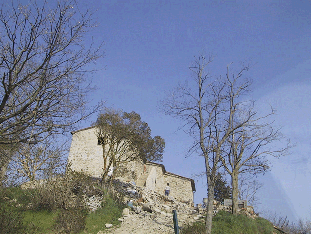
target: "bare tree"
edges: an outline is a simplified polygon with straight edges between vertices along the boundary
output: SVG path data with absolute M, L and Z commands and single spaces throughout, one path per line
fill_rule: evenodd
M 172 96 L 165 101 L 163 105 L 166 114 L 180 118 L 185 121 L 187 126 L 189 126 L 189 133 L 194 137 L 195 141 L 192 150 L 198 150 L 199 154 L 203 156 L 205 160 L 205 166 L 208 188 L 208 198 L 206 222 L 206 234 L 211 233 L 213 210 L 214 191 L 218 170 L 221 165 L 220 160 L 228 139 L 235 130 L 241 128 L 247 122 L 247 118 L 239 124 L 235 126 L 231 124 L 231 115 L 233 114 L 230 110 L 230 93 L 227 81 L 221 77 L 215 79 L 206 73 L 206 67 L 211 63 L 211 59 L 207 59 L 202 56 L 195 61 L 195 65 L 190 68 L 194 73 L 195 77 L 195 92 L 188 87 L 180 86 Z M 244 66 L 238 75 L 242 76 L 243 72 L 249 68 Z M 231 95 L 237 95 L 235 92 Z
M 84 40 L 88 32 L 93 26 L 91 15 L 88 11 L 81 13 L 74 1 L 57 1 L 56 7 L 52 7 L 46 2 L 39 6 L 34 0 L 28 5 L 16 4 L 14 0 L 9 4 L 3 4 L 0 10 L 0 72 L 1 76 L 0 89 L 0 145 L 10 145 L 18 143 L 36 143 L 44 138 L 46 134 L 67 132 L 77 121 L 83 119 L 96 110 L 98 106 L 86 108 L 87 98 L 90 87 L 87 83 L 86 66 L 102 56 L 101 46 L 95 48 L 92 42 L 88 45 Z
M 17 182 L 33 181 L 39 179 L 43 179 L 50 178 L 65 171 L 66 164 L 65 155 L 68 147 L 66 143 L 55 143 L 56 138 L 50 137 L 39 143 L 34 145 L 29 144 L 25 143 L 20 143 L 16 153 L 12 157 L 9 166 L 8 173 L 10 178 L 12 182 L 19 181 Z
M 230 74 L 228 65 L 227 70 L 226 81 L 228 88 L 229 106 L 228 119 L 231 126 L 230 129 L 234 129 L 226 140 L 228 142 L 224 145 L 223 152 L 220 157 L 222 164 L 227 172 L 231 176 L 232 186 L 232 213 L 237 215 L 239 191 L 239 175 L 242 173 L 250 173 L 254 175 L 259 173 L 263 173 L 269 169 L 269 162 L 265 156 L 270 156 L 279 157 L 285 154 L 289 147 L 289 142 L 283 147 L 277 147 L 279 146 L 269 147 L 274 143 L 283 139 L 282 135 L 278 129 L 273 128 L 272 123 L 269 122 L 268 118 L 275 113 L 272 109 L 267 115 L 259 116 L 258 115 L 254 108 L 254 101 L 249 101 L 241 100 L 241 98 L 249 89 L 250 81 L 241 78 L 242 74 L 241 72 L 236 75 Z
M 275 229 L 276 229 L 283 232 L 283 233 L 300 234 L 307 234 L 311 233 L 311 224 L 310 220 L 305 220 L 299 219 L 297 223 L 291 222 L 291 224 L 287 216 L 280 216 L 276 213 L 273 214 L 268 214 L 267 220 L 268 219 L 274 225 Z
M 236 164 L 231 160 L 230 156 L 239 152 L 238 150 L 233 151 L 236 142 L 240 142 L 242 137 L 246 141 L 246 136 L 250 137 L 255 135 L 259 136 L 260 131 L 266 131 L 262 127 L 267 125 L 255 125 L 256 117 L 256 112 L 251 108 L 247 108 L 247 103 L 241 101 L 241 97 L 249 91 L 250 81 L 244 78 L 244 73 L 248 71 L 249 67 L 244 65 L 239 71 L 234 74 L 229 74 L 229 67 L 225 77 L 214 78 L 206 72 L 207 66 L 211 63 L 211 59 L 207 59 L 202 56 L 195 61 L 195 65 L 189 68 L 194 72 L 195 77 L 194 81 L 194 92 L 190 87 L 180 86 L 163 104 L 165 113 L 180 118 L 186 122 L 190 135 L 194 137 L 195 141 L 190 151 L 197 152 L 204 157 L 208 188 L 208 198 L 206 224 L 206 233 L 211 233 L 213 210 L 213 204 L 215 184 L 218 172 L 220 167 L 225 166 L 230 175 L 233 175 L 232 185 L 234 186 L 233 196 L 237 195 L 238 188 L 236 184 L 235 168 L 241 163 L 249 169 L 252 168 L 253 171 L 266 168 L 265 163 L 260 157 L 268 152 L 262 151 L 255 150 L 253 154 L 245 162 L 237 159 Z M 266 132 L 264 139 L 260 143 L 259 148 L 271 142 L 279 134 L 272 129 L 270 132 Z M 254 138 L 249 138 L 248 143 L 252 146 L 260 141 L 253 142 Z M 230 171 L 228 164 L 232 163 L 234 170 Z M 250 167 L 255 163 L 257 167 Z M 228 155 L 229 162 L 226 161 Z M 243 136 L 238 134 L 244 133 Z
M 242 200 L 247 200 L 247 204 L 249 204 L 253 206 L 256 204 L 258 204 L 258 198 L 257 194 L 258 190 L 263 186 L 262 182 L 261 184 L 256 177 L 257 175 L 250 174 L 244 173 L 245 174 L 240 174 L 238 178 L 239 182 L 239 191 L 238 189 L 239 195 L 239 199 Z
M 4 181 L 7 180 L 7 168 L 10 161 L 12 157 L 16 152 L 18 148 L 17 145 L 0 145 L 0 187 L 2 187 Z
M 135 160 L 139 160 L 144 162 L 149 161 L 158 161 L 162 160 L 165 143 L 163 139 L 159 136 L 151 137 L 151 130 L 146 122 L 142 122 L 140 115 L 134 112 L 128 113 L 110 109 L 106 109 L 105 113 L 100 114 L 95 124 L 98 130 L 97 135 L 99 141 L 103 148 L 104 167 L 103 180 L 105 180 L 108 173 L 113 168 L 115 174 L 124 164 Z

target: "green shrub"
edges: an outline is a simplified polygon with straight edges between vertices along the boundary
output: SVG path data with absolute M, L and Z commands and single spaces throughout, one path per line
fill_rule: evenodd
M 93 188 L 91 178 L 81 173 L 71 171 L 64 176 L 56 179 L 47 180 L 45 183 L 37 187 L 32 193 L 32 201 L 33 209 L 40 210 L 47 210 L 52 211 L 60 208 L 63 209 L 69 209 L 77 207 L 84 207 L 83 195 L 87 193 L 91 193 Z
M 20 204 L 21 208 L 27 206 L 30 202 L 31 204 L 33 194 L 32 190 L 24 190 L 19 187 L 9 187 L 5 188 L 1 188 L 1 193 L 3 198 L 6 197 L 6 199 L 17 201 L 14 203 Z
M 86 222 L 87 211 L 85 209 L 81 209 L 75 208 L 76 209 L 71 208 L 69 209 L 61 209 L 61 210 L 58 215 L 55 222 L 54 229 L 60 233 L 67 233 L 65 234 L 74 233 L 78 233 L 83 230 L 84 230 Z
M 14 197 L 12 192 L 5 188 L 0 188 L 1 189 L 0 194 L 0 233 L 2 234 L 19 233 L 23 233 L 21 232 L 24 228 L 23 223 L 23 217 L 21 212 L 20 212 L 18 207 L 16 207 L 18 203 L 13 201 Z
M 111 223 L 115 226 L 120 224 L 117 218 L 122 217 L 122 211 L 125 206 L 123 203 L 123 195 L 117 192 L 112 189 L 104 191 L 101 185 L 97 184 L 90 178 L 80 173 L 71 172 L 64 176 L 54 179 L 48 180 L 34 188 L 24 190 L 18 187 L 5 188 L 0 191 L 0 234 L 5 233 L 80 233 L 84 231 L 88 233 L 98 233 L 98 231 L 105 229 L 105 223 Z M 84 200 L 85 196 L 91 196 L 93 195 L 104 195 L 102 207 L 95 212 L 88 214 Z
M 48 189 L 43 188 L 39 188 L 32 191 L 32 208 L 39 211 L 42 210 L 46 210 L 51 211 L 57 208 L 57 201 L 54 196 L 54 192 L 49 191 Z
M 199 221 L 192 224 L 193 225 L 188 225 L 181 229 L 181 233 L 184 234 L 205 234 L 205 223 L 201 221 Z
M 20 233 L 24 230 L 23 221 L 23 217 L 21 213 L 16 209 L 7 204 L 1 203 L 0 206 L 0 232 L 1 234 Z
M 102 205 L 102 215 L 104 215 L 111 220 L 106 220 L 112 223 L 113 222 L 118 219 L 118 218 L 122 216 L 122 211 L 126 206 L 119 203 L 118 201 L 114 200 L 114 198 L 109 197 L 107 198 L 106 198 Z

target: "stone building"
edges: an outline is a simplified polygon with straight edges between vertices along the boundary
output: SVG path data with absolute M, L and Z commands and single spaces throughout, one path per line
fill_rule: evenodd
M 131 181 L 135 182 L 137 186 L 144 187 L 164 195 L 164 190 L 168 182 L 171 189 L 170 196 L 178 200 L 186 202 L 193 202 L 193 194 L 195 191 L 195 184 L 193 179 L 188 178 L 175 174 L 166 171 L 164 165 L 151 162 L 144 163 L 141 161 L 132 161 L 125 164 L 126 170 L 122 175 L 116 175 L 116 178 L 125 181 Z M 103 148 L 98 142 L 96 134 L 96 127 L 90 127 L 73 132 L 72 133 L 72 141 L 69 154 L 68 162 L 69 167 L 73 170 L 82 172 L 96 178 L 102 178 L 104 161 L 103 156 Z

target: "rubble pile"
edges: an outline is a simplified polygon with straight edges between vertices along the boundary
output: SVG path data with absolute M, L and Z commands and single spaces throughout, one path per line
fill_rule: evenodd
M 214 211 L 214 215 L 218 213 L 220 210 L 224 210 L 225 211 L 230 212 L 232 211 L 232 207 L 231 205 L 227 205 L 218 201 L 214 200 L 213 207 Z M 244 206 L 238 209 L 238 211 L 239 213 L 247 215 L 249 217 L 254 219 L 255 218 L 259 216 L 254 212 L 254 208 L 251 206 L 246 206 L 246 204 L 244 208 Z M 231 200 L 229 199 L 224 199 L 227 200 Z
M 124 195 L 123 200 L 128 207 L 123 210 L 123 217 L 118 220 L 122 222 L 120 227 L 113 227 L 109 224 L 105 225 L 109 228 L 109 233 L 118 234 L 143 234 L 147 233 L 151 234 L 162 233 L 174 233 L 173 214 L 172 215 L 173 210 L 176 210 L 178 215 L 178 224 L 181 228 L 186 225 L 198 221 L 204 217 L 206 209 L 200 204 L 194 207 L 193 203 L 179 201 L 169 196 L 165 196 L 143 187 L 136 186 L 134 182 L 127 183 L 116 179 L 113 183 L 113 187 L 116 192 Z M 221 210 L 231 211 L 231 206 L 226 206 L 214 200 L 214 215 Z M 242 212 L 251 217 L 255 217 L 252 207 L 248 207 L 245 209 L 241 209 Z
M 191 215 L 197 213 L 193 206 L 193 203 L 188 202 L 184 202 L 176 200 L 172 197 L 159 194 L 154 191 L 150 190 L 145 187 L 140 187 L 136 186 L 134 182 L 128 183 L 123 182 L 119 181 L 115 181 L 114 186 L 115 190 L 124 194 L 124 202 L 128 204 L 134 212 L 139 213 L 142 211 L 146 211 L 150 213 L 161 213 L 167 215 L 172 216 L 172 211 L 175 210 L 179 213 Z
M 174 233 L 173 215 L 171 214 L 175 209 L 178 213 L 178 223 L 180 227 L 191 222 L 195 222 L 198 218 L 196 217 L 199 215 L 194 208 L 192 203 L 188 203 L 175 200 L 173 197 L 161 195 L 144 187 L 137 186 L 132 182 L 128 183 L 117 180 L 113 182 L 115 191 L 124 195 L 124 203 L 128 205 L 128 208 L 125 208 L 123 212 L 123 218 L 119 219 L 122 223 L 120 228 L 111 228 L 110 233 L 119 234 L 125 233 L 128 234 L 135 233 L 140 234 L 151 233 L 149 234 L 158 233 Z

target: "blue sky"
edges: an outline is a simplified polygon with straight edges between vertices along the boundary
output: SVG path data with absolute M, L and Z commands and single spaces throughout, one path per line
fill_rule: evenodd
M 258 192 L 261 202 L 254 209 L 261 212 L 278 213 L 293 220 L 299 218 L 311 220 L 311 205 L 309 199 L 311 195 L 311 163 L 310 159 L 311 147 L 311 129 L 310 124 L 311 110 L 309 104 L 311 97 L 311 49 L 310 45 L 311 31 L 311 0 L 293 1 L 274 1 L 270 0 L 254 1 L 250 0 L 222 1 L 189 1 L 139 0 L 110 1 L 90 0 L 79 4 L 81 9 L 86 6 L 95 12 L 94 16 L 98 26 L 89 34 L 97 42 L 104 40 L 105 57 L 96 64 L 99 71 L 92 75 L 92 83 L 98 88 L 91 96 L 93 104 L 104 99 L 106 106 L 127 111 L 137 111 L 150 126 L 153 134 L 162 136 L 167 141 L 163 162 L 168 171 L 189 177 L 204 170 L 202 157 L 193 156 L 185 158 L 187 150 L 192 145 L 192 139 L 182 131 L 178 130 L 182 123 L 159 112 L 159 101 L 165 98 L 168 92 L 191 76 L 188 67 L 193 63 L 194 56 L 214 54 L 215 58 L 210 68 L 213 75 L 224 75 L 228 64 L 233 62 L 232 67 L 238 68 L 241 62 L 248 62 L 253 65 L 247 75 L 253 79 L 253 92 L 249 95 L 256 100 L 260 111 L 265 112 L 270 104 L 277 109 L 275 124 L 282 127 L 283 133 L 291 139 L 296 145 L 289 156 L 277 160 L 272 158 L 273 166 L 270 172 L 259 178 L 266 185 Z M 196 184 L 195 202 L 199 204 L 206 195 L 205 181 L 199 180 Z M 96 119 L 95 115 L 81 127 L 88 126 Z

